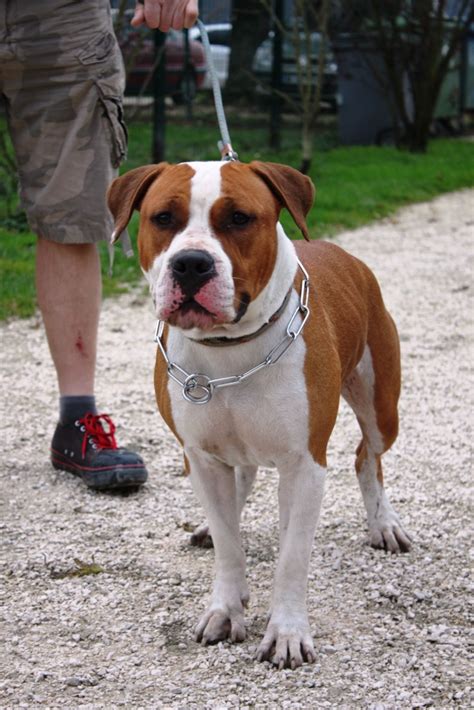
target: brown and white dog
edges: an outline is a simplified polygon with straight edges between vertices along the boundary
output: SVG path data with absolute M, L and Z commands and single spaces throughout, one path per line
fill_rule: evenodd
M 326 449 L 336 418 L 341 393 L 353 409 L 362 432 L 355 465 L 366 510 L 371 545 L 394 552 L 407 551 L 411 543 L 384 491 L 381 456 L 394 443 L 398 428 L 397 404 L 400 390 L 400 362 L 397 330 L 384 305 L 376 278 L 364 264 L 334 244 L 322 242 L 290 242 L 278 220 L 281 209 L 286 207 L 307 239 L 306 217 L 315 196 L 312 181 L 291 167 L 255 161 L 247 165 L 237 162 L 198 162 L 150 165 L 136 169 L 115 180 L 109 191 L 109 204 L 116 222 L 115 237 L 124 230 L 134 209 L 140 210 L 139 261 L 149 283 L 158 319 L 166 323 L 163 338 L 168 359 L 185 373 L 200 373 L 196 393 L 206 394 L 207 379 L 235 377 L 261 364 L 276 345 L 284 343 L 291 316 L 297 311 L 295 329 L 306 314 L 299 301 L 302 276 L 298 258 L 310 275 L 309 317 L 301 333 L 275 364 L 262 368 L 234 386 L 217 388 L 209 402 L 197 406 L 183 397 L 184 386 L 169 378 L 164 354 L 158 350 L 155 373 L 156 396 L 161 415 L 182 444 L 192 484 L 204 508 L 215 549 L 215 578 L 210 604 L 196 627 L 196 639 L 206 644 L 228 638 L 241 642 L 245 637 L 244 612 L 249 596 L 245 575 L 245 557 L 239 534 L 239 518 L 259 465 L 279 469 L 280 549 L 267 628 L 256 657 L 293 668 L 316 658 L 306 610 L 306 588 L 311 549 L 322 500 L 326 471 Z

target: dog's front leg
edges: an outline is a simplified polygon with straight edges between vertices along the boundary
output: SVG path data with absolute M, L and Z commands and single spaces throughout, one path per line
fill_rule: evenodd
M 258 650 L 257 660 L 269 660 L 279 668 L 288 667 L 295 668 L 305 661 L 314 662 L 315 653 L 308 620 L 306 604 L 307 579 L 312 545 L 323 496 L 326 469 L 315 463 L 311 457 L 298 457 L 300 461 L 286 462 L 279 467 L 280 553 L 275 578 L 271 612 L 266 632 Z
M 233 641 L 243 641 L 245 637 L 244 608 L 248 601 L 248 590 L 245 578 L 245 555 L 241 545 L 239 526 L 239 513 L 236 498 L 236 489 L 234 469 L 223 464 L 204 452 L 193 449 L 186 452 L 191 468 L 191 483 L 205 511 L 215 550 L 215 577 L 209 606 L 196 627 L 196 640 L 206 644 L 212 644 L 229 637 Z
M 236 494 L 237 508 L 239 520 L 248 497 L 252 489 L 258 468 L 254 466 L 237 466 L 235 469 Z M 209 527 L 206 521 L 195 530 L 191 536 L 190 541 L 193 546 L 208 548 L 213 546 L 212 538 L 209 531 Z

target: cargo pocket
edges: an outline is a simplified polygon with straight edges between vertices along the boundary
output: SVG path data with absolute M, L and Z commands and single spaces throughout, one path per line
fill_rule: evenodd
M 111 159 L 113 168 L 118 168 L 122 162 L 127 156 L 128 134 L 124 120 L 123 111 L 122 98 L 118 96 L 112 96 L 107 94 L 99 78 L 96 83 L 99 94 L 99 99 L 111 150 Z
M 80 62 L 85 65 L 93 65 L 104 62 L 107 60 L 116 46 L 116 39 L 114 33 L 109 31 L 105 31 L 97 34 L 78 52 L 76 53 Z
M 125 86 L 125 76 L 122 55 L 115 36 L 113 32 L 106 31 L 96 34 L 77 55 L 88 76 L 96 86 L 100 107 L 105 125 L 105 129 L 110 151 L 112 166 L 118 168 L 127 155 L 128 135 L 123 114 L 123 94 Z

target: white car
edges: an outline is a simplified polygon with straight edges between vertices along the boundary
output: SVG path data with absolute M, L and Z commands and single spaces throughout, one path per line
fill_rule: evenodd
M 230 23 L 222 23 L 218 24 L 210 24 L 205 26 L 208 34 L 211 47 L 211 52 L 213 61 L 216 71 L 220 86 L 224 87 L 228 74 L 228 68 L 230 52 L 230 41 L 232 26 Z M 193 40 L 202 41 L 199 28 L 196 26 L 189 30 L 189 37 Z M 208 69 L 202 88 L 212 88 L 211 82 L 209 64 Z

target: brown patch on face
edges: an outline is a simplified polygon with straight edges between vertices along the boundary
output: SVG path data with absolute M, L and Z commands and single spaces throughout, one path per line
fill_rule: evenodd
M 278 202 L 268 187 L 247 165 L 238 163 L 227 163 L 221 170 L 222 185 L 221 195 L 215 202 L 210 211 L 210 221 L 214 232 L 221 242 L 232 263 L 236 295 L 235 308 L 238 313 L 242 300 L 254 300 L 267 284 L 274 270 L 277 251 L 276 226 L 280 209 Z M 241 223 L 243 216 L 248 217 L 248 221 Z
M 114 218 L 115 227 L 111 239 L 112 244 L 116 241 L 127 226 L 134 210 L 140 210 L 141 202 L 148 189 L 151 184 L 166 168 L 168 164 L 164 162 L 163 163 L 147 165 L 129 171 L 113 180 L 107 192 L 107 201 L 110 211 Z
M 153 181 L 142 201 L 140 212 L 140 224 L 138 236 L 138 247 L 141 266 L 145 271 L 149 271 L 156 256 L 168 248 L 174 236 L 185 228 L 189 219 L 189 211 L 191 191 L 191 179 L 196 172 L 188 165 L 184 163 L 179 165 L 168 165 L 164 171 Z
M 313 203 L 315 195 L 315 188 L 310 178 L 290 166 L 274 163 L 254 161 L 249 166 L 268 186 L 279 202 L 281 207 L 285 207 L 289 212 L 306 240 L 310 241 L 305 219 Z

